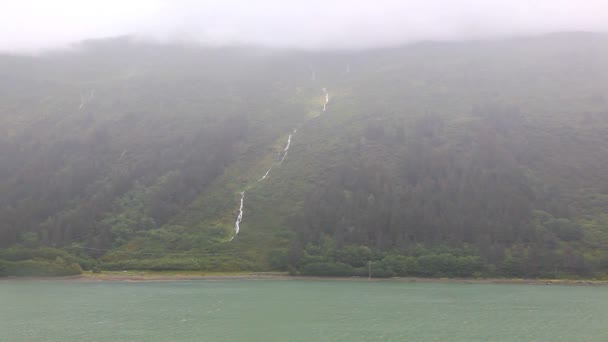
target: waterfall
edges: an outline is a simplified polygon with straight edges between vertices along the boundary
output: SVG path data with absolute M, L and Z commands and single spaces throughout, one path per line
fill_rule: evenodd
M 238 234 L 240 230 L 240 224 L 243 218 L 243 209 L 244 203 L 245 191 L 241 191 L 240 205 L 238 210 L 238 214 L 234 226 L 234 234 L 229 241 L 232 241 Z M 283 154 L 279 163 L 283 162 L 287 156 L 291 143 L 292 136 L 297 133 L 297 129 L 294 129 L 288 136 L 286 145 L 283 150 L 282 149 Z M 323 105 L 323 112 L 326 112 L 326 107 L 329 101 L 329 95 L 326 88 L 322 88 L 325 95 L 325 101 Z M 272 169 L 272 165 L 262 177 L 257 180 L 260 182 L 268 177 Z
M 272 167 L 270 167 L 263 176 L 259 179 L 258 178 L 258 182 L 263 180 L 267 178 L 269 174 L 272 169 Z
M 316 81 L 316 72 L 311 64 L 310 66 L 309 64 L 308 69 L 310 72 L 310 77 L 311 81 Z
M 231 241 L 237 236 L 240 230 L 240 224 L 243 218 L 243 209 L 244 201 L 245 191 L 243 191 L 239 194 L 241 194 L 240 202 L 240 206 L 238 210 L 238 215 L 235 222 L 234 226 L 234 230 L 235 232 L 231 239 L 229 240 Z
M 95 96 L 95 89 L 92 89 L 89 94 L 88 96 L 84 96 L 80 95 L 80 104 L 78 108 L 80 110 L 89 102 L 93 100 Z
M 85 100 L 81 94 L 80 98 L 80 102 L 81 101 L 79 106 L 78 109 L 81 110 L 84 106 L 86 101 Z
M 290 146 L 292 134 L 289 134 L 288 137 L 288 139 L 286 147 L 284 148 L 284 152 L 287 152 Z
M 292 135 L 295 133 L 295 129 L 294 132 L 290 134 L 289 134 L 287 143 L 283 151 L 283 155 L 280 161 L 281 164 L 287 156 L 288 152 L 291 142 Z
M 238 210 L 238 214 L 234 226 L 234 234 L 229 241 L 232 241 L 238 234 L 240 230 L 240 224 L 243 218 L 243 211 L 244 203 L 245 191 L 241 191 L 240 205 Z M 293 135 L 297 132 L 297 129 L 294 129 L 291 134 L 289 134 L 286 146 L 283 150 L 283 154 L 280 164 L 285 159 L 291 143 L 291 139 Z M 272 169 L 272 165 L 262 177 L 257 180 L 260 182 L 268 177 Z

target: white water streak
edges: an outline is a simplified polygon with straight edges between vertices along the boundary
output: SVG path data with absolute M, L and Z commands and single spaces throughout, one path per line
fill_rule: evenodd
M 290 146 L 292 134 L 289 134 L 287 144 L 285 148 L 284 149 L 285 152 L 287 152 Z
M 240 205 L 238 210 L 238 214 L 234 226 L 234 234 L 229 241 L 232 241 L 238 234 L 240 230 L 240 225 L 243 219 L 243 211 L 244 203 L 245 191 L 241 191 Z M 281 159 L 279 163 L 283 162 L 287 156 L 291 143 L 292 136 L 298 131 L 295 128 L 288 136 L 287 143 L 283 150 L 283 154 Z M 326 112 L 326 107 L 329 102 L 329 94 L 326 89 L 327 88 L 322 88 L 325 96 L 325 101 L 323 105 L 323 112 Z M 258 181 L 259 182 L 267 178 L 272 170 L 272 165 L 266 172 Z M 81 109 L 84 104 L 81 96 L 81 105 L 79 109 Z M 94 89 L 91 94 L 90 99 L 92 99 L 94 95 Z M 314 70 L 313 73 L 314 76 Z
M 307 67 L 309 68 L 310 74 L 311 76 L 310 77 L 311 81 L 316 81 L 316 72 L 312 66 Z
M 235 222 L 234 227 L 235 232 L 231 239 L 229 240 L 231 241 L 237 236 L 240 230 L 240 223 L 242 222 L 243 216 L 243 211 L 244 201 L 245 191 L 243 191 L 239 194 L 241 194 L 240 202 L 240 206 L 238 210 L 238 215 Z
M 243 217 L 243 209 L 244 203 L 245 191 L 241 191 L 240 205 L 238 210 L 238 214 L 234 226 L 234 234 L 229 241 L 232 241 L 238 234 L 240 230 L 240 225 L 242 221 Z M 287 156 L 291 143 L 292 136 L 298 131 L 295 128 L 288 136 L 287 144 L 283 150 L 283 154 L 281 159 L 279 163 L 283 162 Z M 326 89 L 327 88 L 322 88 L 325 95 L 325 101 L 323 105 L 323 112 L 326 112 L 326 107 L 329 102 L 329 94 Z M 272 165 L 266 172 L 258 181 L 259 182 L 267 178 L 272 170 Z M 94 89 L 91 94 L 90 99 L 94 98 Z M 81 96 L 81 106 L 79 109 L 84 105 L 84 103 Z
M 329 94 L 326 89 L 327 88 L 322 88 L 322 89 L 325 94 L 325 101 L 323 105 L 323 112 L 327 111 L 326 110 L 327 105 L 329 102 Z
M 287 143 L 283 151 L 283 155 L 280 161 L 281 164 L 287 156 L 289 148 L 290 148 L 291 140 L 292 136 L 295 132 L 295 130 L 290 134 L 289 134 Z
M 80 96 L 80 101 L 81 101 L 78 109 L 81 110 L 84 106 L 95 98 L 95 89 L 92 89 L 88 95 L 89 96 Z
M 263 180 L 267 178 L 269 174 L 272 169 L 272 166 L 258 181 L 258 182 Z
M 240 225 L 242 221 L 243 217 L 243 211 L 244 203 L 245 191 L 241 191 L 240 205 L 238 210 L 238 214 L 234 226 L 234 234 L 229 241 L 232 241 L 238 234 L 240 230 Z M 283 150 L 283 155 L 280 162 L 281 164 L 286 157 L 290 147 L 291 141 L 292 136 L 298 131 L 295 128 L 290 135 L 289 133 L 287 144 Z M 259 182 L 267 178 L 272 170 L 272 165 L 266 172 L 258 181 Z

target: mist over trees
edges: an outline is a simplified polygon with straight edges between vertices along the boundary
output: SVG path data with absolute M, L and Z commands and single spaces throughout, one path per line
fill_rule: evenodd
M 434 43 L 366 51 L 303 52 L 242 48 L 214 49 L 180 45 L 155 45 L 134 42 L 127 38 L 86 43 L 81 50 L 33 57 L 0 56 L 0 172 L 0 273 L 43 273 L 72 274 L 81 268 L 130 269 L 287 270 L 300 274 L 366 276 L 371 261 L 376 276 L 524 276 L 529 277 L 600 276 L 608 272 L 608 93 L 608 38 L 600 34 L 562 34 L 537 38 L 484 42 Z M 275 161 L 287 134 L 297 127 L 287 160 L 274 168 L 268 181 L 256 182 Z M 240 190 L 248 188 L 241 234 L 229 243 Z M 325 86 L 332 96 L 326 112 L 321 112 Z

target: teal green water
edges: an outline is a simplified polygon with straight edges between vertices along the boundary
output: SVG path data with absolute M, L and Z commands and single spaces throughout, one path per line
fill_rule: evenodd
M 162 282 L 131 283 L 117 282 L 88 283 L 55 281 L 0 281 L 0 341 L 300 341 L 590 341 L 608 341 L 608 287 L 521 285 L 408 283 L 390 282 L 235 280 L 229 281 Z

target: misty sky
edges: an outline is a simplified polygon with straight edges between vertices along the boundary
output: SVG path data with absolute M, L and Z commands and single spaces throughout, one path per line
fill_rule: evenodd
M 560 31 L 608 31 L 608 0 L 332 0 L 172 0 L 0 0 L 0 51 L 32 51 L 63 46 L 85 39 L 131 34 L 146 38 L 164 40 L 171 39 L 192 40 L 215 45 L 247 43 L 280 47 L 321 48 L 354 48 L 382 46 L 425 40 L 437 40 L 469 38 L 486 38 L 516 35 L 538 34 Z

